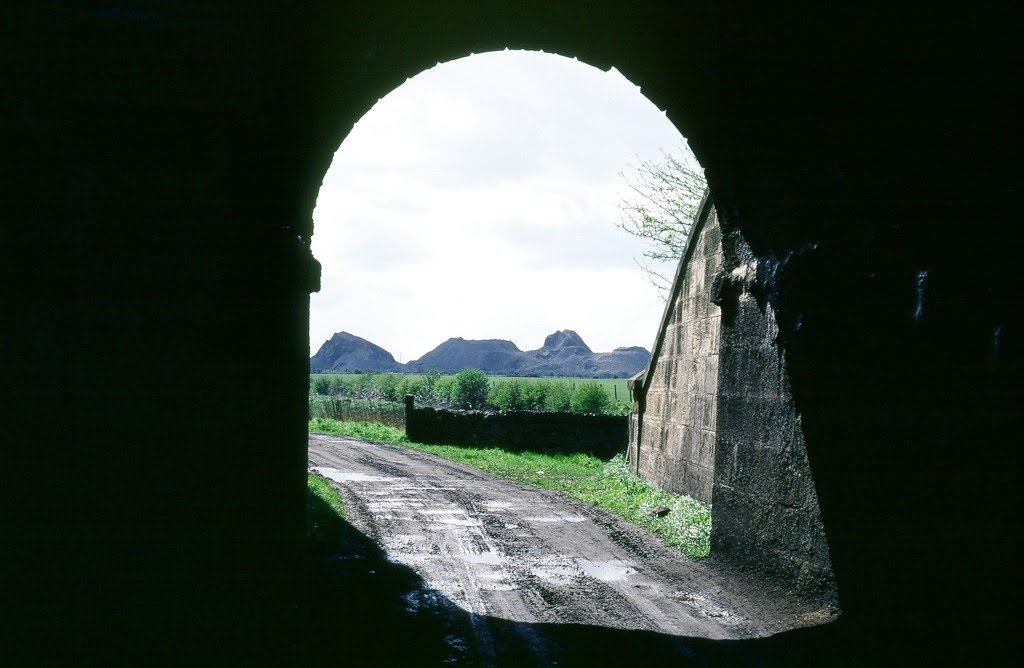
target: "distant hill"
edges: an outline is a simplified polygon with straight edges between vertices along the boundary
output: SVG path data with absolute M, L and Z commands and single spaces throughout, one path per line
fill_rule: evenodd
M 575 331 L 569 330 L 561 330 L 546 337 L 543 346 L 539 349 L 532 352 L 535 357 L 542 359 L 576 357 L 582 355 L 593 354 L 589 347 Z
M 445 373 L 456 373 L 466 367 L 481 369 L 487 373 L 494 374 L 517 371 L 521 367 L 524 353 L 511 341 L 495 339 L 485 340 L 466 340 L 460 337 L 449 339 L 417 360 L 413 360 L 406 364 L 407 370 L 417 372 L 424 372 L 433 368 Z M 491 371 L 497 369 L 503 371 Z
M 444 373 L 456 373 L 466 367 L 478 368 L 491 375 L 534 376 L 625 377 L 635 375 L 646 367 L 650 353 L 642 347 L 621 347 L 609 352 L 594 353 L 575 331 L 562 330 L 547 336 L 542 347 L 531 351 L 522 351 L 511 341 L 498 339 L 472 340 L 450 338 L 420 358 L 403 365 L 398 363 L 390 353 L 362 338 L 343 332 L 333 335 L 310 360 L 310 371 L 353 372 L 357 371 L 372 372 L 405 371 L 422 373 L 434 368 Z
M 388 351 L 360 337 L 344 332 L 340 332 L 333 335 L 310 360 L 310 372 L 357 372 L 366 371 L 383 372 L 402 371 L 403 368 Z

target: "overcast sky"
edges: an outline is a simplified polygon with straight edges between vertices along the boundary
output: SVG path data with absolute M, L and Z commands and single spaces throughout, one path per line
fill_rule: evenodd
M 662 148 L 678 153 L 683 139 L 667 118 L 615 69 L 607 73 L 575 60 L 540 52 L 506 51 L 472 56 L 436 66 L 405 82 L 370 109 L 342 143 L 324 180 L 314 213 L 313 253 L 323 266 L 321 291 L 311 296 L 310 338 L 312 354 L 335 332 L 347 331 L 382 346 L 403 362 L 418 358 L 450 337 L 510 339 L 523 350 L 540 348 L 547 333 L 574 328 L 595 352 L 635 345 L 651 348 L 665 304 L 634 262 L 646 247 L 615 226 L 625 185 L 620 175 L 641 159 L 657 158 Z

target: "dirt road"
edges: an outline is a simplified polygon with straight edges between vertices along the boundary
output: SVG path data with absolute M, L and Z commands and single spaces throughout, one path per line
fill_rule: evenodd
M 410 567 L 421 580 L 402 597 L 409 616 L 446 616 L 446 642 L 452 653 L 444 663 L 500 663 L 511 642 L 539 663 L 558 664 L 557 650 L 543 632 L 550 625 L 578 624 L 596 628 L 647 631 L 670 636 L 715 639 L 753 638 L 826 621 L 827 615 L 786 599 L 768 599 L 765 592 L 731 575 L 711 561 L 695 561 L 665 546 L 654 536 L 603 511 L 552 492 L 492 477 L 473 468 L 407 449 L 311 433 L 308 466 L 336 483 L 346 501 L 346 519 L 381 548 L 389 562 Z M 493 624 L 493 619 L 514 623 L 514 634 L 506 624 Z

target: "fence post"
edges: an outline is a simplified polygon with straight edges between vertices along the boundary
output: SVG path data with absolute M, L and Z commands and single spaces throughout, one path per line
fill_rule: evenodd
M 406 434 L 411 440 L 415 440 L 413 435 L 416 431 L 417 427 L 414 423 L 413 415 L 414 413 L 414 395 L 408 394 L 404 396 L 405 410 L 405 419 L 404 419 Z

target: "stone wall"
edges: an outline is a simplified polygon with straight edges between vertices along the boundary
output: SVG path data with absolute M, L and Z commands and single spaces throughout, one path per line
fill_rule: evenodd
M 628 452 L 634 470 L 663 489 L 688 495 L 712 505 L 712 554 L 828 606 L 836 602 L 835 585 L 799 416 L 793 402 L 773 307 L 767 302 L 764 281 L 758 281 L 758 263 L 738 231 L 723 235 L 714 206 L 705 201 L 678 269 L 648 370 L 632 382 L 634 401 Z
M 628 438 L 628 418 L 624 416 L 514 411 L 491 413 L 468 411 L 440 410 L 428 407 L 415 408 L 412 396 L 406 396 L 406 430 L 410 440 L 422 443 L 501 447 L 508 450 L 568 453 L 585 452 L 607 459 L 625 450 Z
M 637 410 L 629 455 L 631 464 L 635 471 L 668 491 L 687 494 L 705 503 L 711 503 L 716 427 L 716 393 L 718 385 L 720 309 L 712 300 L 710 282 L 719 272 L 722 262 L 721 240 L 715 210 L 706 203 L 705 210 L 693 232 L 693 241 L 687 249 L 687 260 L 680 263 L 672 295 L 665 312 L 660 333 L 654 346 L 643 392 L 644 410 Z

